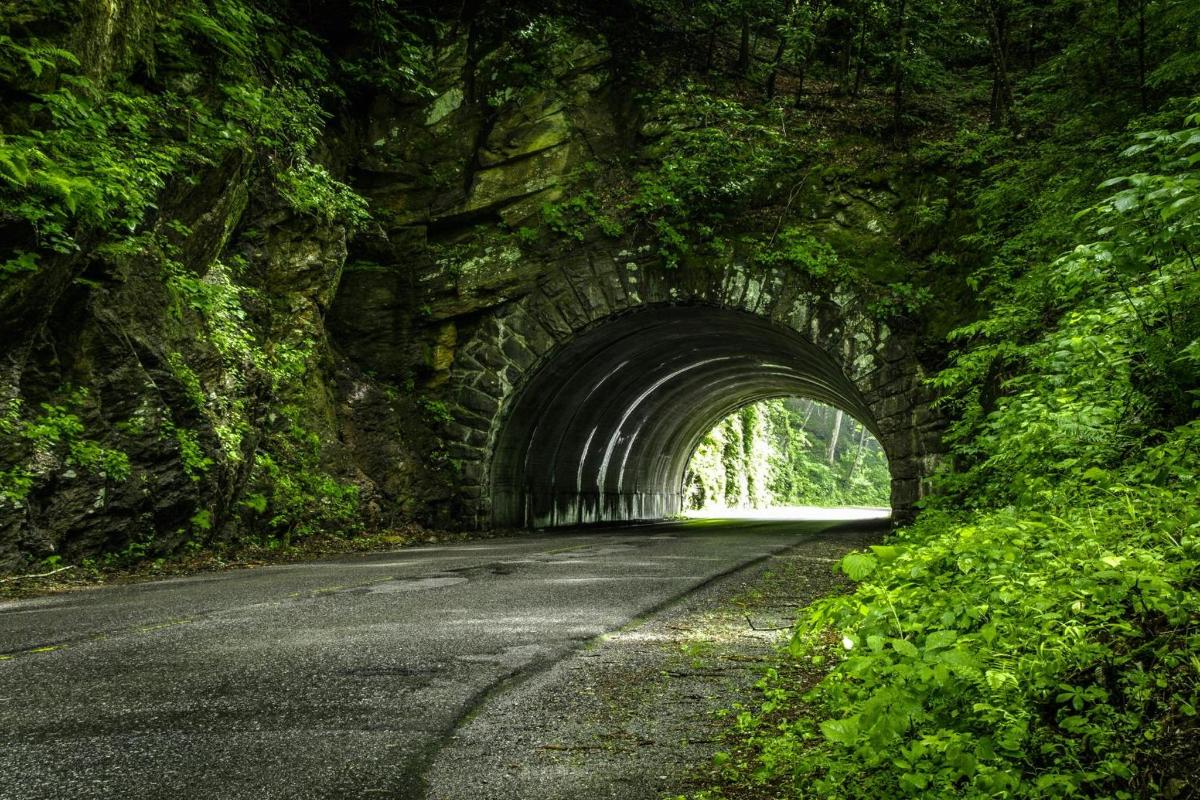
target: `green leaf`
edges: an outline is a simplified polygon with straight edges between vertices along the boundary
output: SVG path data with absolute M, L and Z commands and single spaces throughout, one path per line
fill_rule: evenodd
M 940 652 L 939 656 L 942 661 L 950 666 L 966 670 L 973 670 L 978 669 L 978 664 L 974 657 L 968 652 L 960 647 L 956 647 L 951 649 L 947 649 Z
M 891 643 L 894 650 L 901 655 L 910 658 L 917 658 L 919 655 L 918 647 L 910 641 L 906 639 L 892 639 Z
M 859 581 L 867 577 L 876 569 L 877 563 L 874 557 L 865 553 L 852 553 L 842 558 L 841 567 L 844 573 L 853 580 Z
M 859 717 L 855 715 L 844 719 L 824 721 L 820 723 L 820 728 L 823 734 L 828 740 L 848 747 L 853 745 L 857 742 L 859 733 Z
M 893 545 L 872 545 L 870 548 L 881 563 L 890 563 L 898 558 L 904 551 L 904 547 Z
M 1 148 L 0 153 L 0 168 L 0 174 L 12 183 L 22 186 L 27 184 L 32 174 L 27 158 L 23 153 L 11 148 Z
M 927 651 L 943 649 L 952 645 L 957 641 L 958 636 L 956 631 L 952 630 L 937 630 L 928 634 L 925 641 L 925 648 Z

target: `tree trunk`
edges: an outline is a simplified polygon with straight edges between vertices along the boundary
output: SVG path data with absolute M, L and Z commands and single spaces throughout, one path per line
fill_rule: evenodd
M 750 64 L 750 19 L 748 14 L 743 14 L 741 25 L 741 32 L 738 63 L 737 64 L 737 69 L 740 74 L 745 75 L 748 73 Z
M 837 409 L 834 417 L 834 421 L 830 435 L 828 453 L 828 462 L 831 467 L 836 464 L 836 454 L 839 437 L 843 421 L 844 413 L 841 409 Z
M 807 69 L 814 52 L 824 16 L 831 6 L 829 2 L 821 3 L 817 0 L 813 1 L 814 14 L 811 20 L 811 37 L 800 56 L 799 73 L 797 79 L 797 85 L 793 104 L 796 109 L 802 108 L 802 100 L 804 93 Z
M 851 482 L 854 476 L 861 465 L 864 453 L 867 434 L 867 430 L 864 426 L 860 428 L 860 434 L 856 454 L 847 476 L 847 483 Z
M 787 0 L 780 20 L 776 27 L 777 36 L 779 40 L 777 48 L 773 58 L 771 70 L 767 80 L 766 95 L 768 100 L 774 98 L 776 91 L 778 74 L 787 48 L 788 34 L 795 22 L 796 7 L 795 0 Z
M 865 76 L 865 61 L 860 52 L 856 69 L 854 85 L 851 94 L 852 97 L 856 98 L 860 95 L 863 81 Z
M 839 95 L 843 95 L 848 94 L 849 82 L 850 66 L 852 62 L 852 55 L 854 38 L 853 31 L 849 31 L 843 43 L 839 58 L 837 88 Z
M 1148 111 L 1148 96 L 1146 80 L 1146 0 L 1139 0 L 1138 9 L 1138 40 L 1137 44 L 1138 76 L 1141 112 Z
M 804 402 L 805 404 L 805 416 L 801 426 L 802 430 L 808 431 L 808 426 L 814 411 L 816 404 L 811 400 L 806 399 Z
M 779 67 L 785 52 L 786 42 L 786 36 L 784 30 L 781 29 L 779 33 L 779 42 L 772 61 L 772 66 L 766 82 L 766 98 L 769 100 L 774 98 L 776 91 L 776 86 Z
M 984 7 L 985 19 L 992 59 L 993 81 L 991 95 L 990 124 L 993 129 L 1011 124 L 1013 93 L 1008 71 L 1008 10 L 1004 4 L 1005 0 L 985 0 Z
M 897 34 L 896 49 L 893 59 L 893 135 L 897 141 L 903 140 L 903 116 L 905 80 L 904 73 L 904 65 L 908 42 L 907 0 L 897 0 L 896 20 Z
M 865 73 L 865 45 L 867 25 L 867 5 L 864 3 L 862 14 L 860 18 L 860 24 L 856 57 L 857 62 L 852 97 L 857 98 L 861 90 L 861 87 Z

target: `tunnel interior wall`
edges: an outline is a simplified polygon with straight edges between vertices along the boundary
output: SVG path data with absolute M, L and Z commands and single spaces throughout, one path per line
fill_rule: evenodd
M 766 397 L 800 394 L 839 406 L 874 428 L 871 410 L 834 360 L 795 332 L 754 314 L 709 306 L 662 305 L 628 312 L 587 330 L 560 349 L 525 385 L 503 418 L 492 466 L 492 513 L 499 523 L 537 527 L 658 518 L 681 513 L 683 474 L 698 439 L 731 410 Z

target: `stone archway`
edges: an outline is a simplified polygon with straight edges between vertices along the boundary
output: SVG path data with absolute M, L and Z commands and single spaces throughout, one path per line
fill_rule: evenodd
M 678 512 L 683 471 L 697 439 L 727 412 L 754 400 L 790 394 L 807 396 L 840 407 L 865 424 L 884 446 L 892 473 L 892 506 L 897 518 L 908 518 L 939 458 L 941 426 L 909 335 L 896 333 L 868 313 L 865 300 L 851 292 L 821 291 L 803 277 L 777 270 L 755 275 L 737 263 L 713 270 L 663 270 L 649 257 L 592 250 L 563 262 L 535 290 L 483 317 L 456 355 L 449 382 L 457 406 L 450 450 L 460 469 L 459 504 L 476 526 L 551 526 L 603 521 L 659 518 Z
M 841 408 L 876 430 L 871 410 L 834 360 L 794 331 L 747 312 L 702 305 L 646 306 L 600 322 L 558 348 L 513 398 L 502 417 L 490 470 L 493 524 L 536 527 L 670 516 L 682 512 L 681 490 L 686 463 L 701 436 L 728 413 L 744 404 L 779 395 L 804 395 Z

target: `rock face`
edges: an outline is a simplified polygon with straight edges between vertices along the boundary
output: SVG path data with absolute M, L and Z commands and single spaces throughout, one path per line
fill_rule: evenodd
M 894 508 L 903 516 L 921 495 L 942 448 L 916 329 L 872 310 L 870 297 L 796 273 L 758 266 L 738 251 L 669 268 L 636 230 L 612 239 L 595 231 L 562 237 L 547 230 L 541 209 L 587 190 L 589 163 L 635 157 L 649 142 L 635 88 L 618 81 L 605 41 L 581 36 L 539 87 L 515 91 L 493 80 L 500 52 L 473 52 L 467 35 L 458 31 L 437 47 L 435 93 L 419 104 L 382 96 L 353 111 L 328 142 L 351 186 L 370 201 L 372 224 L 360 234 L 281 210 L 262 198 L 243 161 L 233 159 L 166 190 L 157 230 L 179 267 L 165 278 L 151 249 L 69 255 L 4 295 L 4 392 L 28 417 L 71 416 L 82 426 L 71 446 L 35 439 L 28 424 L 0 443 L 5 463 L 19 466 L 31 484 L 21 498 L 0 500 L 0 569 L 61 553 L 73 558 L 115 551 L 151 554 L 252 533 L 272 515 L 261 508 L 316 497 L 322 505 L 346 501 L 337 486 L 354 488 L 355 522 L 371 528 L 410 520 L 444 526 L 538 525 L 661 515 L 679 510 L 675 474 L 690 452 L 692 434 L 741 402 L 787 392 L 813 392 L 847 408 L 877 433 L 892 463 Z M 694 383 L 676 405 L 635 403 L 643 392 L 681 390 L 661 372 L 674 353 L 641 348 L 640 379 L 625 383 L 608 411 L 605 448 L 552 457 L 532 441 L 531 412 L 557 421 L 577 413 L 583 385 L 598 390 L 603 374 L 566 368 L 668 318 L 680 326 L 669 340 L 685 350 L 717 319 L 756 361 L 741 358 L 741 370 Z M 794 214 L 816 235 L 831 242 L 845 262 L 878 266 L 896 255 L 898 197 L 885 179 L 859 183 L 831 172 L 812 182 Z M 656 450 L 634 450 L 630 420 L 662 428 Z M 293 466 L 257 455 L 263 442 L 301 426 L 283 450 Z M 771 359 L 790 355 L 818 361 L 766 379 Z M 206 312 L 179 302 L 180 288 L 203 295 Z M 579 464 L 608 451 L 609 462 L 583 477 Z M 63 386 L 79 387 L 69 406 L 56 406 Z M 559 439 L 578 445 L 584 419 Z M 765 331 L 788 346 L 763 346 L 756 333 Z M 648 483 L 655 458 L 673 465 Z M 691 416 L 685 428 L 662 427 L 668 419 Z M 558 393 L 554 375 L 579 385 Z M 282 369 L 297 378 L 281 390 Z
M 678 513 L 683 469 L 698 436 L 736 405 L 780 393 L 820 394 L 819 383 L 839 385 L 823 398 L 852 410 L 878 435 L 892 461 L 894 507 L 900 517 L 909 515 L 939 457 L 941 421 L 931 408 L 916 334 L 870 311 L 870 298 L 782 269 L 762 269 L 741 253 L 669 267 L 636 237 L 609 239 L 592 231 L 584 240 L 530 246 L 504 231 L 537 221 L 538 207 L 565 194 L 581 160 L 652 144 L 629 129 L 645 128 L 614 86 L 607 54 L 592 42 L 571 71 L 558 75 L 559 85 L 507 102 L 488 120 L 477 113 L 458 86 L 450 85 L 413 116 L 430 172 L 455 171 L 454 191 L 440 194 L 411 186 L 402 176 L 410 162 L 391 167 L 373 160 L 374 202 L 396 210 L 382 228 L 394 251 L 369 267 L 346 270 L 330 319 L 335 342 L 358 366 L 377 375 L 397 376 L 419 359 L 418 382 L 444 402 L 448 417 L 439 425 L 454 478 L 449 517 L 454 524 L 477 527 L 566 524 Z M 746 317 L 743 352 L 754 351 L 754 324 L 785 330 L 794 338 L 793 359 L 807 346 L 827 356 L 837 375 L 818 380 L 813 372 L 765 381 L 752 364 L 717 388 L 702 380 L 715 374 L 699 368 L 689 396 L 705 400 L 697 407 L 682 400 L 655 413 L 637 399 L 648 390 L 669 398 L 679 387 L 659 381 L 673 353 L 650 349 L 633 369 L 644 377 L 622 385 L 618 400 L 599 410 L 580 410 L 592 391 L 605 392 L 603 372 L 570 369 L 573 360 L 593 360 L 605 345 L 634 352 L 640 331 L 627 322 L 640 314 L 647 330 L 668 317 L 682 327 L 675 350 L 690 350 L 688 330 L 699 336 L 718 311 Z M 883 180 L 856 182 L 831 174 L 805 197 L 804 221 L 816 235 L 836 243 L 843 259 L 896 270 L 895 215 L 900 199 Z M 690 416 L 687 434 L 657 442 L 670 451 L 642 452 L 632 444 L 656 416 Z M 564 417 L 576 425 L 548 442 L 545 427 Z M 651 479 L 646 461 L 664 458 L 673 467 Z M 451 123 L 469 128 L 440 143 Z M 580 350 L 579 337 L 592 337 L 595 347 Z M 415 125 L 392 127 L 403 140 Z M 612 415 L 609 428 L 588 413 Z M 460 148 L 466 139 L 479 143 L 469 152 Z M 370 152 L 389 147 L 381 138 Z M 603 463 L 588 465 L 589 451 Z

